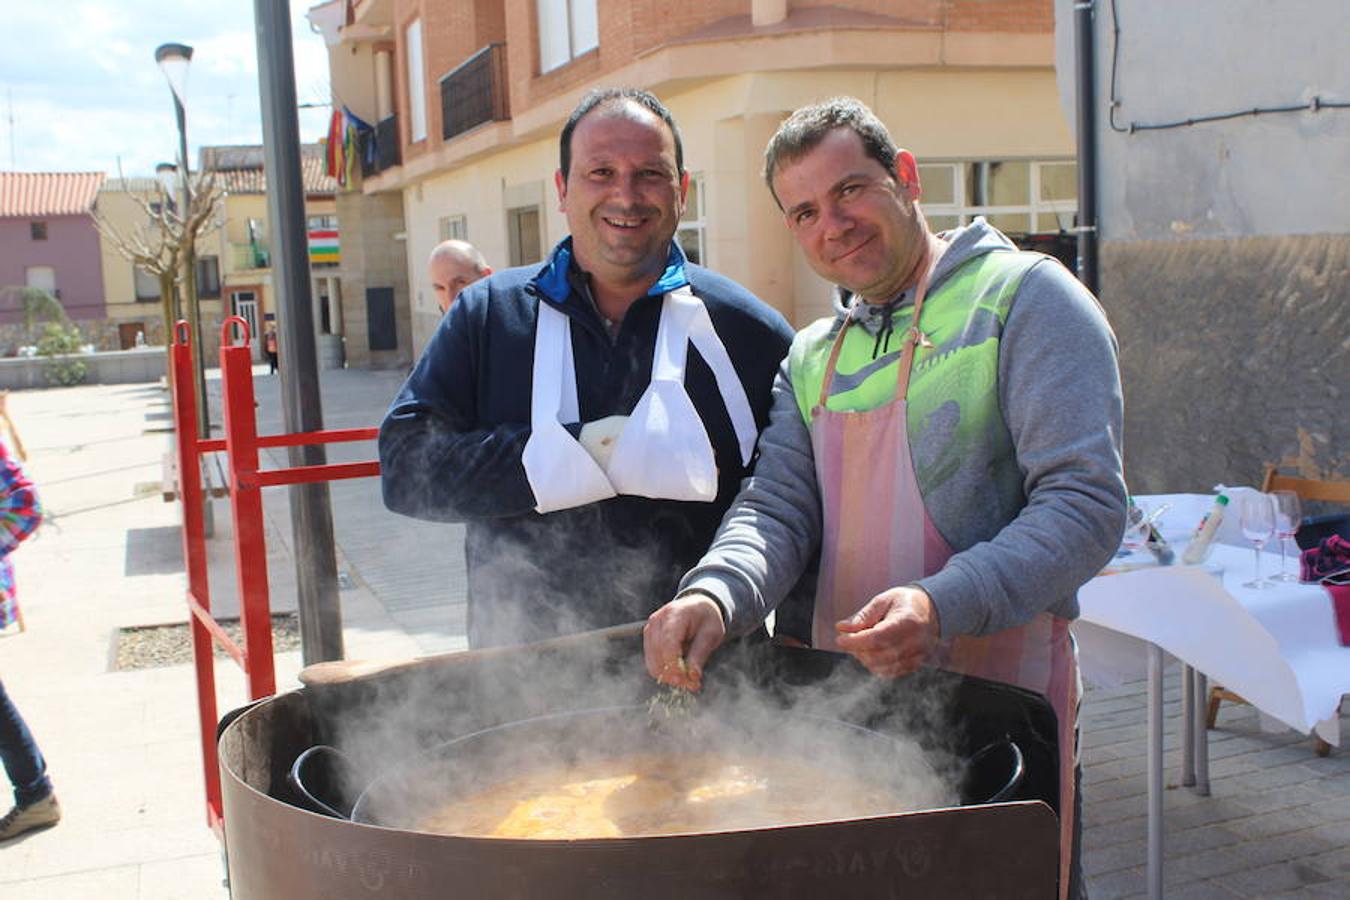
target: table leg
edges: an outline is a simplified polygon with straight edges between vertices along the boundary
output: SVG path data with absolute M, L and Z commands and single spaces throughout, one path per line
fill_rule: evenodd
M 1193 705 L 1197 713 L 1197 721 L 1193 737 L 1196 774 L 1196 792 L 1202 796 L 1210 796 L 1208 748 L 1208 732 L 1204 715 L 1205 706 L 1208 696 L 1208 683 L 1205 673 L 1195 670 Z
M 1147 863 L 1148 897 L 1152 900 L 1162 900 L 1163 896 L 1163 651 L 1155 644 L 1150 643 L 1148 649 L 1148 722 L 1147 779 L 1148 816 Z
M 1194 752 L 1196 743 L 1194 736 L 1195 732 L 1195 703 L 1194 684 L 1196 672 L 1189 664 L 1183 664 L 1182 711 L 1182 785 L 1190 787 L 1196 785 L 1196 776 Z

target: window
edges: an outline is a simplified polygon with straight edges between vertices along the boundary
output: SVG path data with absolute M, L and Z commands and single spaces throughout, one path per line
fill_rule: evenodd
M 427 138 L 426 91 L 423 58 L 422 27 L 420 19 L 415 19 L 405 28 L 405 56 L 407 63 L 407 76 L 409 111 L 409 143 L 415 143 Z
M 463 215 L 440 217 L 439 224 L 439 235 L 441 241 L 450 240 L 467 240 L 467 218 Z
M 221 290 L 218 256 L 201 256 L 196 259 L 196 291 L 198 298 L 211 299 L 220 298 Z
M 160 282 L 158 277 L 137 266 L 133 266 L 135 297 L 138 302 L 150 302 L 160 300 L 161 296 Z
M 596 0 L 537 0 L 540 65 L 540 73 L 549 72 L 598 47 L 598 24 Z
M 508 209 L 509 249 L 511 266 L 519 266 L 541 261 L 541 223 L 540 210 L 538 206 Z
M 48 238 L 48 223 L 44 221 L 35 221 L 30 223 L 30 232 L 31 240 L 36 241 L 46 241 Z
M 702 175 L 690 173 L 686 205 L 674 238 L 680 245 L 690 262 L 700 265 L 707 265 L 705 235 L 705 194 Z
M 49 266 L 33 266 L 25 268 L 25 282 L 27 287 L 40 289 L 59 300 L 60 294 L 56 286 L 56 277 L 54 268 Z
M 924 214 L 933 230 L 940 231 L 967 224 L 977 215 L 984 215 L 992 225 L 1011 235 L 1067 231 L 1073 227 L 1077 212 L 1076 189 L 1076 164 L 1070 161 L 1008 160 L 980 160 L 953 162 L 925 162 L 919 166 Z

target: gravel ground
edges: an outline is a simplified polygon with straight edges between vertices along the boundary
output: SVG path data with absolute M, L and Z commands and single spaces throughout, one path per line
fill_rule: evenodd
M 113 669 L 119 671 L 189 663 L 193 661 L 190 631 L 187 622 L 163 625 L 122 628 L 117 632 Z M 272 615 L 272 632 L 275 652 L 283 652 L 300 648 L 300 641 L 298 617 L 292 612 Z M 221 626 L 232 639 L 242 644 L 242 627 L 237 619 L 220 620 Z M 215 655 L 220 658 L 227 655 L 221 647 L 215 646 Z

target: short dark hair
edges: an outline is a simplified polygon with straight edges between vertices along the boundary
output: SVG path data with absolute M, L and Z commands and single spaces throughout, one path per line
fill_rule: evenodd
M 782 205 L 773 189 L 773 178 L 781 164 L 798 160 L 813 149 L 831 132 L 839 128 L 848 128 L 858 135 L 868 156 L 878 161 L 888 173 L 894 174 L 895 157 L 898 149 L 883 123 L 864 103 L 852 97 L 837 97 L 798 109 L 779 127 L 765 148 L 763 176 L 781 210 Z
M 598 88 L 590 91 L 584 96 L 570 115 L 562 130 L 560 140 L 560 165 L 564 180 L 568 177 L 570 169 L 572 135 L 579 122 L 587 115 L 602 106 L 620 105 L 625 102 L 632 102 L 646 109 L 662 120 L 670 130 L 674 141 L 677 171 L 680 175 L 684 173 L 682 144 L 680 132 L 670 112 L 657 97 L 645 90 L 633 88 Z

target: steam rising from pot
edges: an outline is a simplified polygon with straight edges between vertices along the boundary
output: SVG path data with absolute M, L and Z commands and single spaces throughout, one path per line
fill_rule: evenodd
M 639 752 L 701 749 L 699 726 L 684 738 L 668 730 L 646 728 L 637 744 L 632 739 L 634 719 L 646 726 L 646 704 L 658 687 L 644 673 L 639 638 L 608 640 L 582 635 L 538 644 L 538 653 L 485 650 L 436 658 L 410 667 L 400 677 L 377 680 L 365 686 L 359 713 L 337 716 L 331 740 L 354 760 L 357 774 L 343 789 L 353 799 L 378 777 L 413 764 L 427 750 L 456 737 L 515 720 L 584 709 L 634 707 L 610 732 L 592 724 L 554 746 L 505 746 L 493 756 L 513 757 L 520 767 L 582 755 L 582 748 L 627 747 Z M 953 681 L 937 679 L 926 685 L 920 677 L 906 685 L 863 676 L 844 660 L 832 675 L 810 684 L 794 684 L 768 670 L 778 649 L 726 648 L 710 663 L 695 718 L 735 732 L 739 746 L 788 757 L 805 755 L 822 771 L 852 773 L 879 785 L 900 786 L 910 776 L 937 774 L 932 792 L 920 791 L 936 805 L 955 803 L 963 773 L 959 737 L 949 726 Z M 895 738 L 880 755 L 874 745 L 861 751 L 846 741 L 823 741 L 795 746 L 805 732 L 784 725 L 818 715 L 882 731 Z M 472 776 L 479 783 L 508 777 L 513 773 L 485 765 Z M 414 806 L 428 786 L 414 786 L 408 802 Z M 472 667 L 474 677 L 466 682 L 465 667 Z M 823 659 L 810 651 L 786 651 Z M 461 670 L 455 679 L 444 676 L 453 669 Z M 666 726 L 680 728 L 678 718 Z M 449 682 L 462 687 L 448 692 Z

